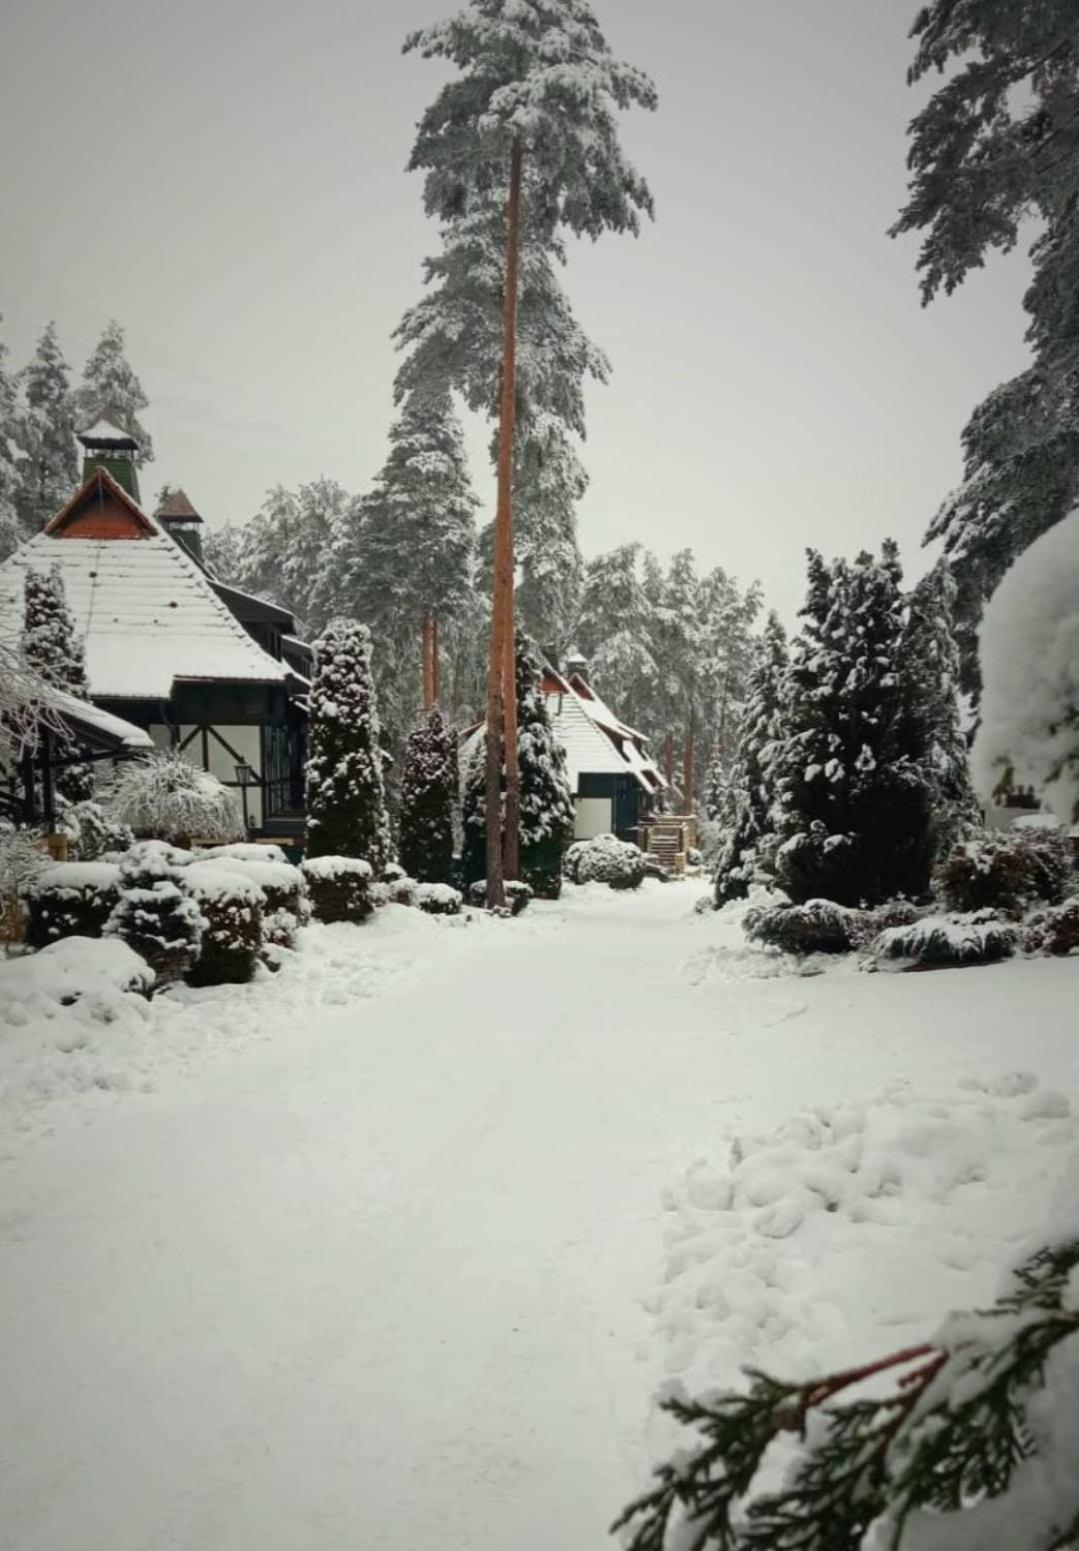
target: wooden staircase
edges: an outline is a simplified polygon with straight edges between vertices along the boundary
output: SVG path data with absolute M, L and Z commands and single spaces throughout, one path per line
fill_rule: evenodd
M 668 872 L 675 876 L 682 877 L 686 871 L 687 852 L 697 846 L 697 821 L 695 816 L 664 815 L 640 825 L 638 832 L 640 848 L 657 859 Z

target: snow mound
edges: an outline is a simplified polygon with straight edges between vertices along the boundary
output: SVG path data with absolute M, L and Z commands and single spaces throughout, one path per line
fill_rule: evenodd
M 1046 1214 L 1055 1184 L 1079 1142 L 1079 1124 L 1062 1094 L 1041 1090 L 1032 1075 L 1018 1072 L 990 1082 L 971 1080 L 935 1096 L 897 1082 L 868 1104 L 806 1109 L 766 1136 L 735 1136 L 724 1158 L 697 1160 L 667 1197 L 666 1282 L 655 1304 L 669 1371 L 697 1390 L 734 1381 L 745 1365 L 758 1365 L 787 1377 L 808 1376 L 869 1357 L 885 1346 L 926 1339 L 949 1308 L 985 1305 L 993 1298 L 1001 1263 Z
M 225 859 L 243 862 L 262 863 L 278 863 L 287 864 L 287 858 L 283 848 L 273 844 L 256 844 L 239 842 L 201 849 L 196 856 L 196 860 L 210 858 L 218 860 Z

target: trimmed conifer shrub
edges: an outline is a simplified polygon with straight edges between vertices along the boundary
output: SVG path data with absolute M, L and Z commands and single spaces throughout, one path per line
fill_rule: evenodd
M 391 853 L 389 822 L 385 799 L 380 726 L 370 663 L 371 650 L 369 630 L 351 620 L 332 621 L 316 645 L 316 667 L 309 700 L 309 755 L 306 770 L 308 858 L 349 857 L 366 860 L 377 875 Z
M 28 568 L 24 580 L 24 618 L 22 648 L 26 663 L 52 688 L 84 700 L 89 698 L 84 649 L 67 606 L 62 573 L 57 564 L 46 574 Z M 78 751 L 68 748 L 62 751 L 62 761 L 56 770 L 55 783 L 58 796 L 73 803 L 89 800 L 93 790 L 93 769 L 90 763 L 78 757 Z
M 117 865 L 101 862 L 69 862 L 44 866 L 23 890 L 27 913 L 26 940 L 30 948 L 39 949 L 54 941 L 73 936 L 100 938 L 120 897 L 121 872 Z
M 198 959 L 205 922 L 198 905 L 184 889 L 187 857 L 162 841 L 146 841 L 135 844 L 120 866 L 120 896 L 104 928 L 104 934 L 120 938 L 149 965 L 155 976 L 155 989 L 162 989 L 187 975 Z
M 310 905 L 302 871 L 284 861 L 271 860 L 278 847 L 235 847 L 240 854 L 231 854 L 228 847 L 196 857 L 191 866 L 190 879 L 204 865 L 229 872 L 258 886 L 262 893 L 262 943 L 283 948 L 294 948 L 298 931 L 310 917 Z M 262 852 L 263 856 L 255 860 L 255 852 Z
M 963 914 L 985 909 L 998 910 L 1019 918 L 1037 902 L 1060 903 L 1074 874 L 1069 839 L 1061 832 L 1026 828 L 999 835 L 984 834 L 957 846 L 936 873 L 936 887 L 949 909 Z
M 988 914 L 928 916 L 908 925 L 894 927 L 882 932 L 872 945 L 872 957 L 879 961 L 913 969 L 975 966 L 999 962 L 1014 955 L 1019 937 L 1017 928 Z
M 265 896 L 258 883 L 241 871 L 243 863 L 229 867 L 209 862 L 193 864 L 184 870 L 184 884 L 187 892 L 196 903 L 204 921 L 199 956 L 187 971 L 186 980 L 193 986 L 247 983 L 253 976 L 263 942 L 263 911 Z
M 507 880 L 504 885 L 507 904 L 503 913 L 511 917 L 516 917 L 527 908 L 533 897 L 532 891 L 528 885 L 518 880 Z M 469 902 L 476 908 L 486 909 L 486 883 L 482 879 L 474 882 L 469 886 L 468 893 Z
M 463 902 L 463 896 L 457 889 L 442 883 L 421 883 L 416 886 L 414 896 L 415 905 L 425 913 L 435 915 L 455 916 L 461 913 Z
M 566 851 L 564 864 L 566 876 L 573 882 L 582 885 L 592 882 L 603 883 L 616 890 L 631 890 L 639 887 L 647 873 L 647 861 L 643 852 L 636 846 L 609 834 L 576 842 Z
M 858 913 L 826 899 L 816 899 L 800 904 L 781 904 L 748 911 L 743 922 L 743 931 L 750 940 L 796 955 L 821 954 L 843 954 L 851 951 L 855 943 Z
M 369 863 L 361 859 L 349 857 L 324 856 L 306 859 L 302 864 L 301 870 L 307 886 L 312 912 L 316 920 L 325 923 L 345 922 L 359 924 L 371 914 L 374 907 L 372 895 L 373 871 Z
M 422 883 L 448 884 L 452 875 L 454 840 L 454 816 L 459 794 L 459 776 L 456 732 L 447 726 L 440 711 L 435 707 L 424 725 L 411 733 L 407 741 L 401 787 L 398 844 L 400 861 L 406 873 Z

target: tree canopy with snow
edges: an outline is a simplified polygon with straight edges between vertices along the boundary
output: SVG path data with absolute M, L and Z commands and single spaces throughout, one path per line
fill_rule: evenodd
M 1070 510 L 1079 494 L 1079 421 L 1076 417 L 1075 384 L 1079 371 L 1079 329 L 1074 299 L 1079 289 L 1079 209 L 1075 196 L 1075 168 L 1079 159 L 1079 23 L 1072 0 L 930 0 L 915 19 L 916 52 L 909 74 L 914 84 L 939 71 L 947 77 L 912 121 L 910 195 L 892 233 L 922 232 L 919 261 L 923 302 L 953 291 L 995 251 L 1007 253 L 1018 245 L 1030 215 L 1038 217 L 1030 250 L 1035 275 L 1024 301 L 1035 362 L 1028 371 L 993 391 L 975 412 L 963 435 L 965 476 L 962 488 L 945 502 L 929 530 L 929 539 L 943 538 L 959 587 L 959 617 L 967 687 L 976 687 L 975 631 L 982 609 L 1014 557 Z
M 774 830 L 775 816 L 777 761 L 784 729 L 789 662 L 786 633 L 777 615 L 773 611 L 768 618 L 748 676 L 747 699 L 740 723 L 737 753 L 718 813 L 725 834 L 717 864 L 715 897 L 717 906 L 746 895 L 761 859 L 758 850 Z
M 67 606 L 62 571 L 55 564 L 48 573 L 27 568 L 24 578 L 24 616 L 21 652 L 27 665 L 47 686 L 84 700 L 89 698 L 84 647 Z M 90 799 L 93 789 L 92 765 L 85 761 L 69 762 L 66 757 L 56 776 L 57 791 L 72 804 Z
M 980 660 L 983 682 L 980 726 L 972 754 L 976 783 L 987 801 L 1002 788 L 1029 785 L 1045 797 L 1063 823 L 1079 822 L 1079 508 L 1037 540 L 1009 569 L 987 608 L 980 634 Z
M 75 491 L 78 474 L 75 402 L 71 391 L 69 369 L 61 348 L 55 324 L 50 322 L 38 341 L 33 358 L 17 375 L 16 429 L 20 454 L 15 502 L 22 534 L 27 537 L 38 531 Z
M 445 722 L 437 706 L 431 711 L 424 724 L 412 732 L 407 741 L 401 785 L 399 816 L 399 860 L 408 875 L 421 882 L 449 884 L 452 880 L 454 841 L 454 824 L 459 788 L 457 733 Z
M 134 439 L 138 445 L 136 461 L 140 467 L 154 458 L 152 438 L 139 419 L 139 414 L 149 406 L 149 400 L 125 353 L 125 332 L 119 322 L 113 320 L 108 323 L 84 367 L 81 384 L 75 396 L 79 431 L 88 428 L 102 418 L 116 425 Z
M 309 755 L 306 768 L 307 856 L 313 858 L 330 855 L 351 857 L 368 862 L 377 876 L 391 855 L 389 820 L 385 800 L 380 724 L 370 663 L 371 647 L 368 628 L 350 620 L 333 620 L 316 644 L 316 666 L 309 699 Z

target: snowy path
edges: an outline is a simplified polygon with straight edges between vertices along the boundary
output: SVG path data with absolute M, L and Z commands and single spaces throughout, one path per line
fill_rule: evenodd
M 645 1419 L 661 1356 L 641 1301 L 661 1277 L 663 1189 L 733 1125 L 774 1125 L 802 1103 L 863 1096 L 915 1068 L 926 1081 L 1023 1065 L 1076 1094 L 1076 1057 L 1035 1027 L 1018 1036 L 1029 967 L 935 977 L 748 978 L 737 953 L 715 953 L 716 923 L 689 915 L 690 892 L 673 886 L 629 899 L 594 890 L 514 923 L 461 932 L 372 1000 L 298 1013 L 272 984 L 251 1004 L 294 1025 L 205 1064 L 166 1073 L 154 1092 L 56 1105 L 53 1129 L 0 1168 L 0 1545 L 7 1551 L 333 1551 L 348 1548 L 544 1551 L 602 1546 L 607 1523 L 646 1471 Z M 1072 1005 L 1078 964 L 1030 966 L 1063 1005 Z M 976 1046 L 963 1009 L 976 989 L 986 1000 Z

